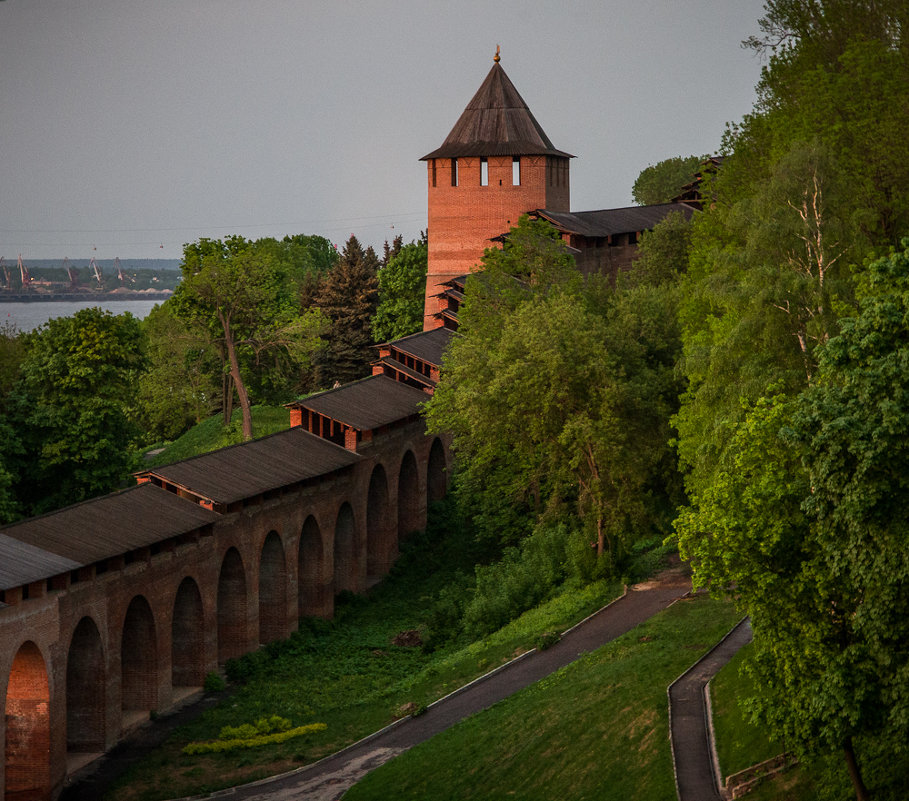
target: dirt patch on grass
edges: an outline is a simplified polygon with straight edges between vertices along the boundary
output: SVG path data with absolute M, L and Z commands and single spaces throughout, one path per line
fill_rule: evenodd
M 641 591 L 653 589 L 659 586 L 670 587 L 691 587 L 691 577 L 689 567 L 681 562 L 676 554 L 670 558 L 670 566 L 646 581 L 633 585 L 629 589 L 633 591 Z

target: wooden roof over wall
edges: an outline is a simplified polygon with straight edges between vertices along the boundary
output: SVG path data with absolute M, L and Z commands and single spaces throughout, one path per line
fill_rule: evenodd
M 447 329 L 437 328 L 427 331 L 419 332 L 415 334 L 392 341 L 388 345 L 393 348 L 435 366 L 441 366 L 442 358 L 444 352 L 451 340 L 453 332 Z
M 151 484 L 144 484 L 107 495 L 7 526 L 0 530 L 0 562 L 4 561 L 7 554 L 20 560 L 37 558 L 39 549 L 51 554 L 39 571 L 47 577 L 156 543 L 203 527 L 214 522 L 218 515 L 192 501 L 184 499 Z M 18 549 L 8 540 L 19 541 Z M 22 577 L 29 572 L 23 569 Z M 39 569 L 36 561 L 32 567 Z
M 576 234 L 591 238 L 601 238 L 617 234 L 651 230 L 669 214 L 674 211 L 681 212 L 688 220 L 694 213 L 694 208 L 683 203 L 669 203 L 646 206 L 636 206 L 613 209 L 567 213 L 536 210 L 534 214 L 546 219 L 562 232 Z
M 373 430 L 419 414 L 419 405 L 428 399 L 423 391 L 381 375 L 375 375 L 285 405 L 312 411 L 361 431 Z
M 496 61 L 482 84 L 441 146 L 425 156 L 421 160 L 437 158 L 456 158 L 474 156 L 501 156 L 550 155 L 572 158 L 570 154 L 555 148 L 498 62 Z
M 0 591 L 21 586 L 56 575 L 69 572 L 80 567 L 79 563 L 4 534 L 0 534 Z
M 295 427 L 255 440 L 228 447 L 162 467 L 142 472 L 138 476 L 153 476 L 219 504 L 230 504 L 260 495 L 269 491 L 289 486 L 348 467 L 361 457 L 301 428 Z

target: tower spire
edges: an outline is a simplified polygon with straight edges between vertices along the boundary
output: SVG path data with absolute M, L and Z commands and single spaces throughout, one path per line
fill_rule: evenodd
M 497 43 L 496 50 L 496 52 L 494 58 L 494 62 L 499 64 L 500 60 L 500 47 Z

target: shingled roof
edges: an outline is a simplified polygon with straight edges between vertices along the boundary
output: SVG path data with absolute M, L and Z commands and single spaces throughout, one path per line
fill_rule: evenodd
M 482 84 L 441 146 L 425 156 L 421 160 L 437 158 L 456 158 L 474 156 L 500 156 L 551 155 L 572 158 L 571 154 L 556 149 L 532 114 L 500 64 L 496 61 Z
M 397 350 L 415 357 L 429 364 L 440 366 L 444 352 L 451 340 L 453 333 L 450 329 L 437 328 L 426 331 L 422 331 L 393 341 L 388 344 Z
M 309 397 L 286 405 L 310 410 L 361 431 L 373 430 L 405 419 L 419 413 L 419 405 L 427 400 L 427 395 L 422 391 L 381 375 L 374 375 Z
M 361 457 L 299 427 L 295 427 L 263 438 L 225 448 L 162 467 L 141 472 L 138 476 L 155 477 L 219 504 L 230 504 L 342 469 L 358 461 Z
M 569 213 L 544 210 L 535 210 L 535 214 L 549 221 L 559 230 L 565 233 L 573 233 L 592 238 L 601 237 L 622 233 L 650 230 L 674 210 L 680 212 L 689 220 L 695 211 L 689 206 L 682 203 L 669 203 L 646 206 L 636 206 L 621 208 Z
M 82 564 L 57 555 L 4 534 L 0 534 L 0 591 L 25 585 L 79 568 Z
M 151 484 L 142 485 L 90 500 L 53 512 L 4 527 L 0 532 L 0 552 L 4 560 L 10 555 L 18 559 L 20 578 L 36 570 L 46 577 L 153 544 L 204 527 L 218 519 L 218 515 L 194 502 L 184 499 Z M 54 555 L 40 560 L 40 549 Z M 19 541 L 18 549 L 5 540 Z

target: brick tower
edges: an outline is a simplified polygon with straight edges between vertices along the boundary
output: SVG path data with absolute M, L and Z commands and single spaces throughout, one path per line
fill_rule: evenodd
M 569 212 L 569 154 L 555 148 L 502 68 L 497 47 L 494 65 L 442 145 L 422 158 L 428 165 L 428 270 L 424 308 L 424 331 L 442 325 L 434 316 L 438 309 L 437 295 L 445 282 L 475 269 L 491 239 L 508 231 L 523 213 L 541 209 L 557 212 Z

